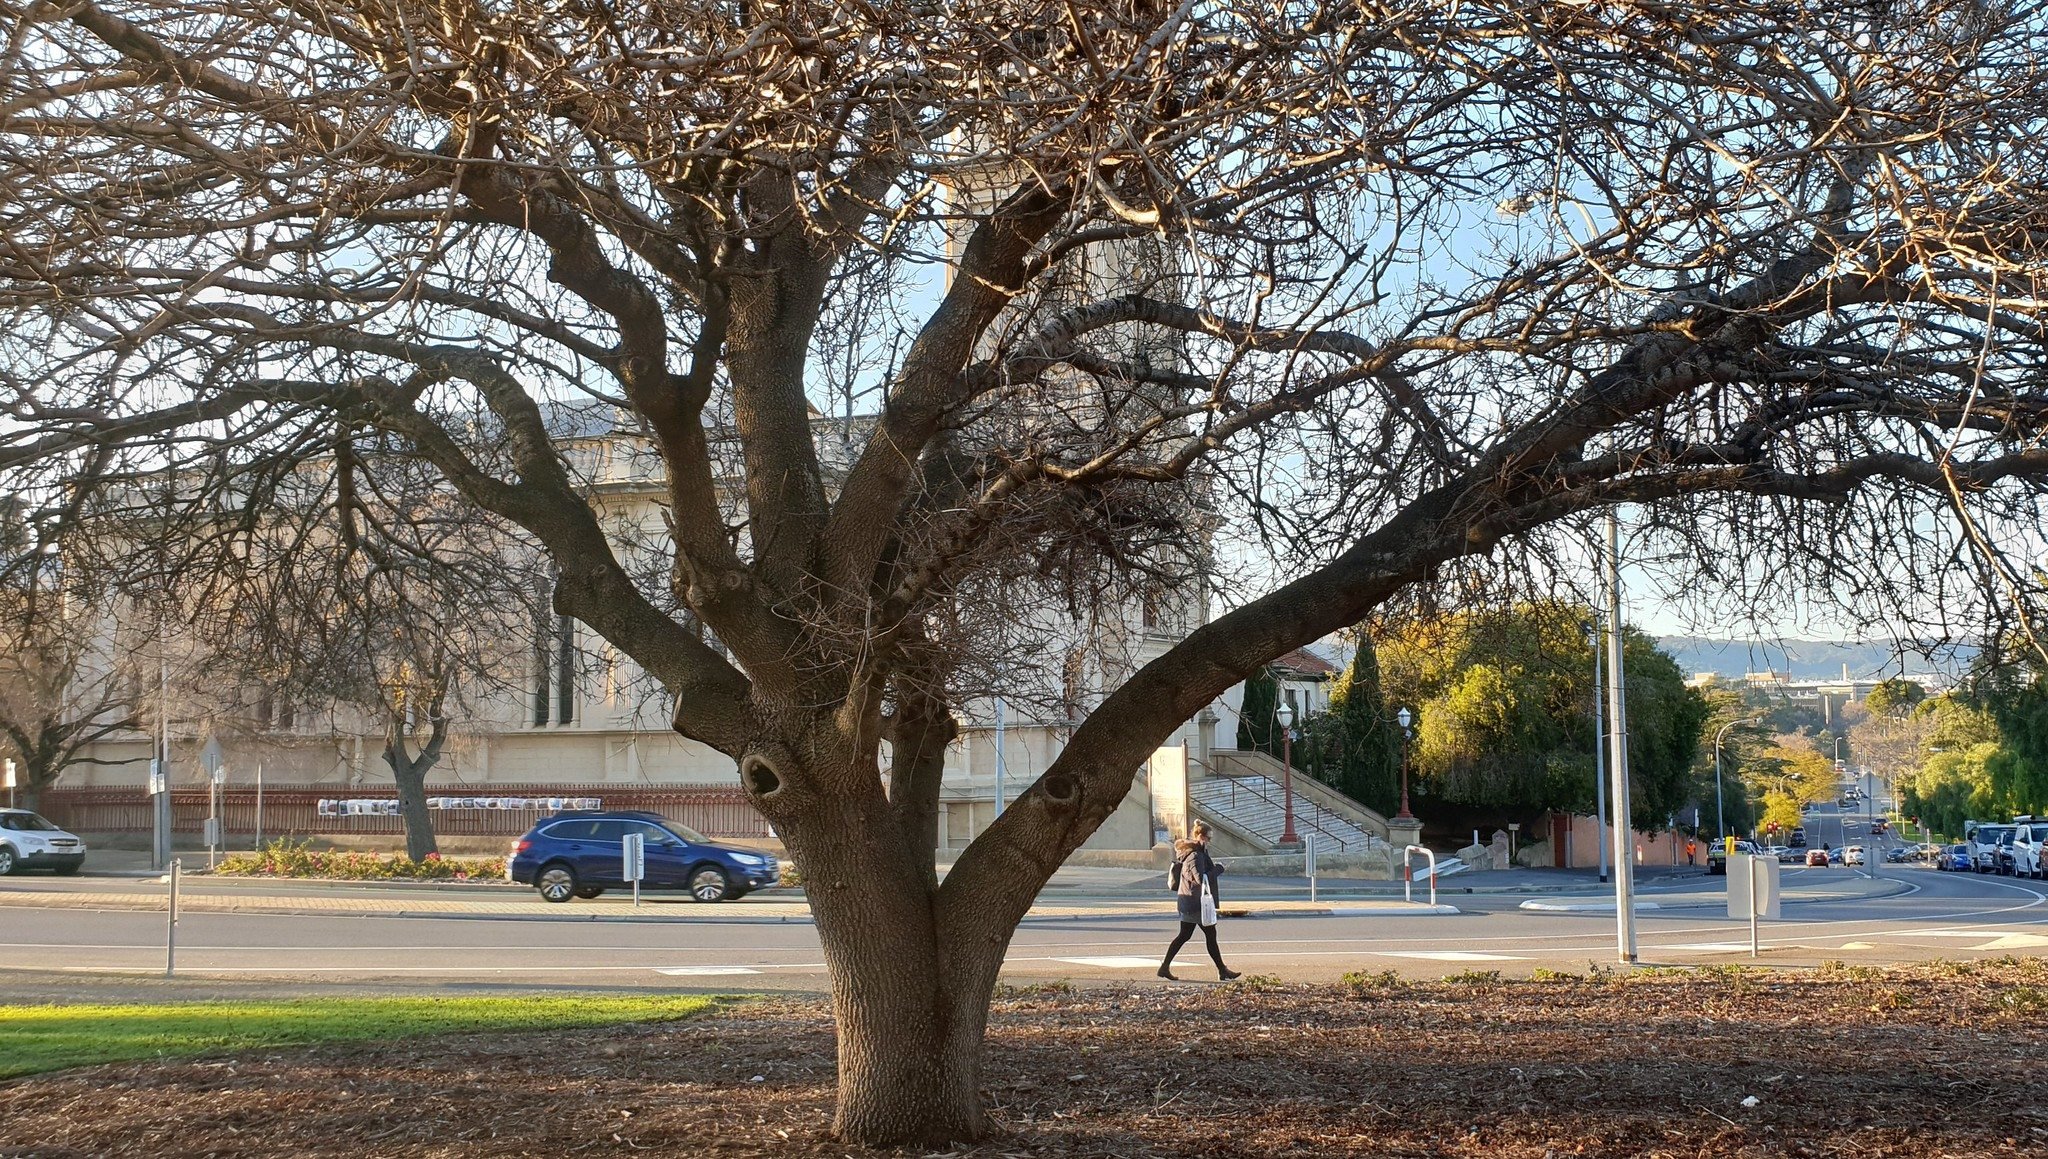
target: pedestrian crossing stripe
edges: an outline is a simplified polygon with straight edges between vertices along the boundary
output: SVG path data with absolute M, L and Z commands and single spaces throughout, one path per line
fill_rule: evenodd
M 1521 956 L 1503 955 L 1464 951 L 1376 951 L 1376 956 L 1387 956 L 1403 958 L 1442 961 L 1516 961 L 1529 959 Z
M 1107 968 L 1152 968 L 1159 965 L 1159 960 L 1154 958 L 1123 956 L 1109 956 L 1105 957 L 1068 957 L 1051 959 L 1058 963 Z
M 655 969 L 657 973 L 670 976 L 717 976 L 750 975 L 761 973 L 757 969 L 734 966 L 684 966 Z

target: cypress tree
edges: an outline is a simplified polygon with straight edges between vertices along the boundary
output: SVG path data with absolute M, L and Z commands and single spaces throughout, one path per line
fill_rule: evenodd
M 1240 750 L 1265 752 L 1278 757 L 1280 752 L 1280 740 L 1277 723 L 1274 717 L 1278 701 L 1278 684 L 1270 667 L 1262 667 L 1246 681 L 1238 725 L 1237 746 Z

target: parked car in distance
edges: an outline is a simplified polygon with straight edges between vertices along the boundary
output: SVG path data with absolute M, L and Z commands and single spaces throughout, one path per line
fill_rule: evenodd
M 1844 864 L 1844 856 L 1842 848 L 1836 848 L 1825 851 L 1830 865 L 1837 866 Z
M 1912 852 L 1908 848 L 1902 846 L 1891 848 L 1885 851 L 1884 859 L 1888 863 L 1903 863 L 1907 862 Z
M 2016 833 L 2016 826 L 2011 824 L 1981 824 L 1972 831 L 1969 841 L 1972 855 L 1973 869 L 1979 873 L 2006 873 L 2006 860 Z
M 1770 846 L 1769 850 L 1781 864 L 1803 864 L 1805 857 L 1804 851 L 1787 846 Z
M 1805 864 L 1809 867 L 1827 868 L 1831 862 L 1829 852 L 1821 849 L 1809 849 L 1806 853 Z
M 80 872 L 88 849 L 82 840 L 29 810 L 0 808 L 0 877 L 25 869 L 48 868 L 61 875 L 71 875 Z
M 1973 867 L 1973 858 L 1971 847 L 1966 844 L 1956 844 L 1945 847 L 1941 852 L 1937 861 L 1937 867 L 1945 871 L 1962 872 L 1970 872 Z
M 1707 854 L 1707 865 L 1710 874 L 1726 874 L 1726 849 L 1723 841 L 1715 840 L 1708 843 Z M 1761 855 L 1765 853 L 1765 847 L 1739 838 L 1735 843 L 1735 851 L 1740 854 Z
M 1794 848 L 1806 848 L 1808 843 L 1804 828 L 1792 829 L 1789 840 L 1789 845 Z
M 513 846 L 506 873 L 513 882 L 533 885 L 545 901 L 559 902 L 600 896 L 606 889 L 628 887 L 624 874 L 624 837 L 634 833 L 644 838 L 645 869 L 642 890 L 684 890 L 700 903 L 734 900 L 754 890 L 779 885 L 781 869 L 775 857 L 754 850 L 721 845 L 657 813 L 638 811 L 570 811 L 542 820 Z
M 2008 848 L 2005 870 L 2014 875 L 2039 879 L 2044 876 L 2044 860 L 2048 860 L 2048 822 L 2036 822 L 2030 817 L 2022 817 L 2015 820 L 2013 840 Z

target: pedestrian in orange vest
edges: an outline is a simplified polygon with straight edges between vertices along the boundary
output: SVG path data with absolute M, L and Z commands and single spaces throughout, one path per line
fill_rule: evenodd
M 1690 866 L 1695 864 L 1696 842 L 1692 839 L 1688 839 L 1686 843 L 1685 848 L 1687 859 L 1687 864 Z

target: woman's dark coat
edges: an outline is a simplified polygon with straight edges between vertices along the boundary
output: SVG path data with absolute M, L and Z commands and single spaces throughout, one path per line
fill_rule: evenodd
M 1205 879 L 1209 880 L 1212 894 L 1220 900 L 1219 877 L 1223 870 L 1209 855 L 1204 845 L 1185 840 L 1175 842 L 1175 853 L 1180 865 L 1180 876 L 1176 902 L 1178 918 L 1182 922 L 1199 924 L 1201 917 L 1201 897 L 1200 882 Z

